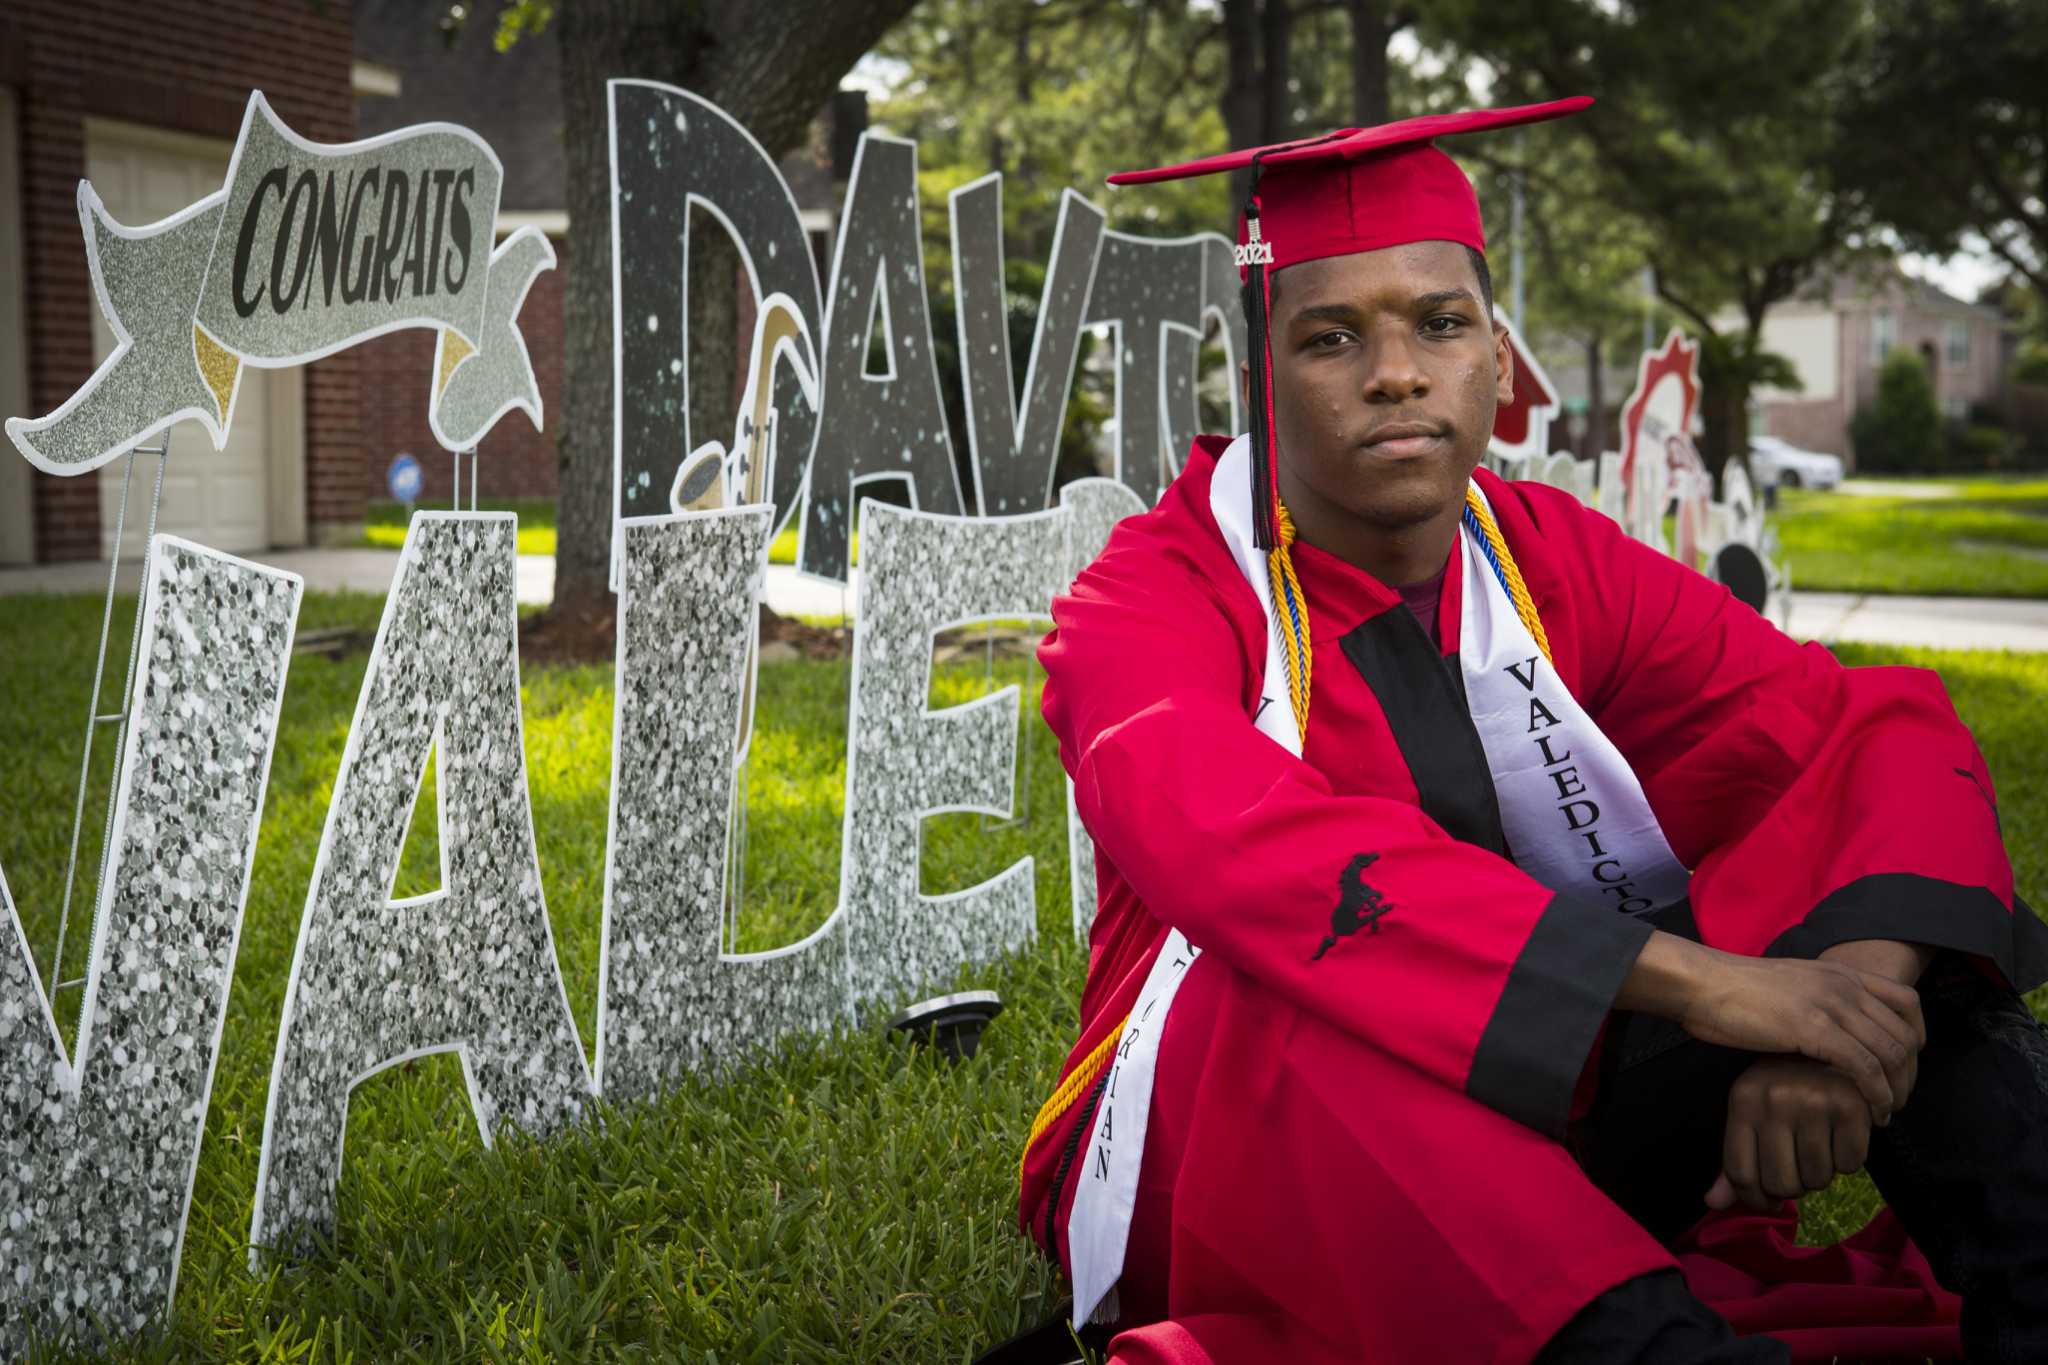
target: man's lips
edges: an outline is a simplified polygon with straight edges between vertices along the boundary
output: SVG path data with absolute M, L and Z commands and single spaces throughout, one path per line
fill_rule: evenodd
M 1421 422 L 1405 422 L 1388 424 L 1373 431 L 1361 444 L 1361 448 L 1375 456 L 1399 458 L 1421 454 L 1431 449 L 1444 438 L 1447 429 L 1437 424 Z

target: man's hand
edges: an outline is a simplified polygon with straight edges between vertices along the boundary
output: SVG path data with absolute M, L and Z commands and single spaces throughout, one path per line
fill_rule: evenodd
M 1731 1089 L 1724 1143 L 1723 1171 L 1705 1197 L 1708 1208 L 1724 1211 L 1739 1201 L 1749 1208 L 1768 1212 L 1783 1200 L 1824 1188 L 1835 1176 L 1860 1170 L 1868 1156 L 1872 1114 L 1856 1084 L 1841 1072 L 1801 1057 L 1765 1057 L 1750 1065 Z
M 1911 1093 L 1916 1055 L 1926 1040 L 1917 991 L 1892 979 L 1837 962 L 1754 958 L 1722 952 L 1658 931 L 1644 947 L 1615 1001 L 1616 1006 L 1672 1019 L 1701 1041 L 1762 1053 L 1795 1053 L 1838 1069 L 1851 1079 L 1881 1126 Z

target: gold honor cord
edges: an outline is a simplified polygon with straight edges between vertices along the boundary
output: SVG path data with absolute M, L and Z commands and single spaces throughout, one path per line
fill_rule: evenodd
M 1296 531 L 1284 503 L 1275 498 L 1277 543 L 1269 553 L 1269 572 L 1276 615 L 1282 641 L 1289 696 L 1302 747 L 1305 751 L 1312 676 L 1312 649 L 1306 603 L 1290 554 Z
M 1075 1104 L 1100 1075 L 1111 1059 L 1129 1018 L 1128 1013 L 1066 1077 L 1035 1117 L 1020 1160 L 1019 1177 L 1032 1149 L 1048 1129 Z

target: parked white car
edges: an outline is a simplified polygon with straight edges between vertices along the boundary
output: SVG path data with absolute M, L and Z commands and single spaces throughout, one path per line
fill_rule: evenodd
M 1776 437 L 1761 435 L 1750 438 L 1750 472 L 1755 483 L 1761 488 L 1773 487 L 1831 489 L 1840 483 L 1844 475 L 1843 462 L 1838 456 L 1796 448 Z

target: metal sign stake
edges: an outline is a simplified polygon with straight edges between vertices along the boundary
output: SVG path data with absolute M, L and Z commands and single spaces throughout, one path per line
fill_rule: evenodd
M 102 628 L 97 650 L 74 813 L 74 826 L 68 855 L 57 945 L 51 968 L 53 1002 L 57 991 L 85 984 L 85 974 L 66 980 L 62 970 L 82 832 L 83 813 L 98 725 L 117 722 L 116 770 L 111 776 L 95 894 L 96 902 L 103 894 L 114 814 L 119 794 L 119 757 L 125 746 L 155 532 L 168 453 L 168 434 L 154 446 L 133 448 L 127 454 L 104 599 Z M 125 519 L 136 454 L 156 455 L 158 462 L 151 501 L 128 660 L 118 709 L 104 713 L 98 711 L 125 530 Z M 89 944 L 95 942 L 98 926 L 96 908 L 88 927 Z

